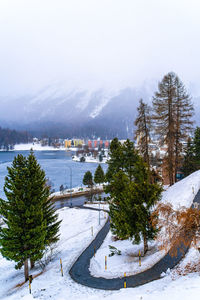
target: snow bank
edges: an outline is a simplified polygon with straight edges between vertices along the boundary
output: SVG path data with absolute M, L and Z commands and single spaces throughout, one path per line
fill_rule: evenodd
M 28 151 L 32 149 L 35 151 L 56 151 L 60 150 L 64 151 L 66 149 L 63 147 L 59 148 L 55 148 L 50 146 L 41 146 L 41 144 L 29 143 L 27 144 L 17 144 L 14 146 L 14 150 L 17 151 Z
M 194 198 L 200 188 L 200 171 L 196 171 L 167 189 L 164 193 L 163 191 L 162 200 L 163 203 L 168 203 L 172 204 L 173 208 L 177 209 L 181 206 L 190 207 L 192 204 Z
M 91 260 L 90 267 L 90 271 L 93 276 L 98 277 L 112 278 L 116 277 L 120 277 L 124 275 L 124 271 L 127 275 L 132 275 L 143 271 L 150 268 L 162 258 L 167 252 L 159 250 L 159 245 L 157 241 L 149 242 L 149 246 L 150 250 L 142 260 L 142 264 L 140 268 L 138 258 L 139 249 L 142 254 L 143 250 L 143 242 L 139 245 L 133 245 L 130 240 L 117 241 L 113 241 L 111 233 L 109 233 L 101 246 L 94 257 Z M 200 171 L 197 171 L 179 182 L 170 187 L 165 191 L 163 192 L 161 201 L 164 203 L 168 203 L 172 204 L 175 209 L 179 208 L 181 206 L 190 207 L 196 194 L 200 188 Z M 109 257 L 110 252 L 109 245 L 111 245 L 115 247 L 121 251 L 121 255 L 116 255 Z M 108 264 L 107 270 L 105 270 L 105 256 L 107 256 Z
M 127 276 L 139 273 L 149 268 L 161 259 L 165 255 L 165 251 L 158 251 L 157 247 L 157 243 L 155 241 L 149 242 L 149 250 L 147 255 L 141 259 L 141 266 L 139 266 L 139 261 L 138 257 L 139 249 L 142 254 L 143 250 L 143 244 L 137 245 L 133 245 L 130 240 L 119 240 L 114 242 L 112 236 L 111 231 L 109 233 L 103 243 L 103 244 L 97 252 L 95 256 L 91 260 L 90 267 L 90 271 L 93 276 L 97 277 L 112 278 L 119 277 L 123 277 L 125 271 Z M 117 249 L 121 251 L 121 255 L 116 255 L 109 257 L 110 252 L 109 245 L 116 247 Z M 105 270 L 105 256 L 107 256 L 107 270 Z
M 54 252 L 55 254 L 52 260 L 47 266 L 44 273 L 33 279 L 32 286 L 32 295 L 34 299 L 59 299 L 57 300 L 73 298 L 73 296 L 79 294 L 81 300 L 81 292 L 76 291 L 72 292 L 72 287 L 75 286 L 75 290 L 80 289 L 79 285 L 75 285 L 68 273 L 70 268 L 74 262 L 82 252 L 94 238 L 97 233 L 104 224 L 106 220 L 103 213 L 100 214 L 101 220 L 101 226 L 99 226 L 99 212 L 90 210 L 71 208 L 73 209 L 66 208 L 58 210 L 59 217 L 62 221 L 60 231 L 60 239 Z M 0 255 L 0 299 L 18 300 L 22 297 L 30 297 L 29 294 L 28 282 L 23 285 L 19 288 L 14 287 L 19 283 L 23 283 L 24 279 L 23 268 L 20 270 L 15 270 L 13 261 L 8 261 Z M 35 270 L 30 272 L 33 276 L 41 272 L 41 268 L 39 266 L 34 269 Z M 60 257 L 62 260 L 64 277 L 61 276 L 60 267 Z M 93 227 L 93 237 L 92 232 L 91 227 Z M 28 300 L 30 298 L 23 298 Z

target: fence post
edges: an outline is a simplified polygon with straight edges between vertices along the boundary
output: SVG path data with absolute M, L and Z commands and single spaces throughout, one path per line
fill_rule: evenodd
M 60 261 L 61 273 L 62 277 L 63 275 L 63 270 L 62 263 L 62 259 L 60 257 Z
M 141 253 L 139 249 L 139 266 L 141 266 Z
M 126 273 L 124 273 L 124 288 L 128 287 L 127 286 L 126 279 Z
M 107 270 L 107 256 L 105 256 L 105 270 Z
M 93 225 L 91 228 L 91 234 L 93 237 Z
M 31 295 L 31 285 L 33 278 L 31 274 L 29 277 L 29 292 Z

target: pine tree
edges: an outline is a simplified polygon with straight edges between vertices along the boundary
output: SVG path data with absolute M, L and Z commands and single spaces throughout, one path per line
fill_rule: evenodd
M 105 179 L 104 171 L 103 170 L 100 164 L 99 164 L 95 172 L 94 177 L 94 181 L 97 185 L 98 184 L 104 183 Z
M 49 188 L 46 184 L 46 180 L 44 171 L 40 167 L 32 151 L 27 159 L 19 154 L 14 160 L 11 168 L 8 168 L 8 175 L 5 180 L 4 190 L 8 201 L 0 200 L 0 214 L 2 214 L 7 227 L 1 229 L 0 236 L 0 250 L 3 256 L 10 260 L 14 260 L 16 263 L 16 268 L 21 268 L 24 263 L 25 280 L 28 280 L 28 260 L 31 259 L 31 265 L 33 266 L 34 262 L 42 258 L 46 246 L 58 240 L 58 233 L 60 222 L 57 221 L 57 215 L 56 215 L 49 198 L 50 193 Z
M 45 248 L 46 223 L 43 217 L 42 203 L 42 199 L 39 200 L 31 195 L 30 181 L 30 175 L 27 169 L 27 162 L 26 158 L 19 154 L 14 160 L 12 166 L 8 168 L 8 175 L 5 179 L 4 191 L 8 201 L 2 200 L 0 202 L 0 214 L 2 215 L 7 227 L 1 229 L 0 236 L 1 254 L 9 260 L 14 260 L 16 263 L 16 269 L 21 268 L 24 264 L 24 270 L 25 280 L 28 280 L 28 259 L 33 256 L 34 260 L 39 259 L 43 256 L 43 252 Z
M 187 145 L 185 149 L 185 153 L 183 159 L 183 164 L 181 168 L 181 170 L 183 173 L 184 177 L 188 176 L 189 175 L 198 169 L 197 168 L 195 157 L 194 148 L 191 138 L 188 138 L 188 140 Z
M 143 236 L 144 244 L 144 255 L 148 249 L 147 241 L 155 236 L 157 229 L 151 225 L 151 210 L 153 206 L 158 200 L 162 189 L 159 184 L 151 184 L 149 178 L 149 172 L 147 166 L 139 156 L 135 150 L 133 143 L 127 140 L 123 145 L 118 143 L 116 138 L 113 144 L 115 152 L 112 147 L 111 158 L 108 163 L 109 164 L 108 171 L 113 170 L 112 176 L 109 177 L 108 184 L 105 188 L 105 191 L 110 193 L 110 199 L 109 201 L 110 207 L 111 227 L 112 233 L 123 239 L 129 238 L 133 239 L 137 244 L 141 239 L 141 235 Z M 120 157 L 120 161 L 115 158 Z M 115 161 L 117 162 L 117 166 L 115 166 Z
M 193 114 L 193 108 L 190 97 L 186 92 L 185 88 L 183 84 L 175 73 L 171 72 L 164 76 L 158 87 L 158 92 L 156 92 L 153 101 L 154 114 L 153 118 L 155 122 L 156 133 L 159 135 L 161 144 L 167 144 L 167 159 L 166 157 L 169 182 L 171 186 L 175 181 L 177 171 L 180 166 L 180 162 L 182 149 L 182 140 L 186 138 L 188 134 L 191 129 L 192 123 L 191 118 Z
M 138 115 L 134 123 L 137 128 L 135 132 L 135 139 L 137 140 L 137 144 L 139 149 L 139 151 L 142 156 L 144 160 L 147 164 L 148 168 L 150 168 L 149 146 L 150 138 L 151 123 L 150 108 L 147 104 L 144 103 L 142 99 L 140 99 L 140 103 L 138 109 L 137 107 L 138 113 Z
M 194 149 L 195 161 L 197 169 L 199 169 L 200 167 L 200 127 L 197 127 L 195 130 L 193 142 Z
M 27 159 L 27 169 L 28 173 L 27 182 L 30 191 L 29 193 L 31 199 L 35 199 L 35 205 L 42 203 L 41 209 L 43 214 L 43 218 L 45 222 L 45 238 L 44 242 L 45 248 L 49 247 L 60 239 L 58 234 L 61 221 L 58 221 L 58 214 L 56 214 L 55 209 L 52 202 L 52 198 L 50 198 L 50 188 L 47 186 L 45 172 L 41 168 L 36 159 L 33 152 L 31 151 Z M 38 260 L 37 251 L 35 251 L 35 254 L 31 256 L 31 267 L 34 267 L 34 262 Z
M 89 186 L 87 187 L 92 187 L 93 185 L 93 177 L 91 172 L 89 171 L 87 171 L 84 175 L 83 180 L 83 184 Z
M 110 158 L 111 159 L 107 161 L 108 167 L 106 174 L 106 181 L 109 182 L 112 178 L 113 174 L 117 173 L 122 167 L 123 163 L 122 162 L 123 155 L 122 150 L 122 146 L 118 139 L 116 138 L 115 138 L 111 141 L 109 153 Z M 108 192 L 109 194 L 109 191 Z

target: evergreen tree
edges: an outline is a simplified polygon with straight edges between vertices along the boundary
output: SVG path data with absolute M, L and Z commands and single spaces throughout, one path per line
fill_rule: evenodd
M 156 123 L 155 125 L 156 131 L 160 138 L 161 143 L 167 145 L 167 167 L 170 186 L 174 183 L 177 171 L 180 165 L 181 154 L 182 148 L 182 140 L 185 139 L 191 129 L 192 123 L 191 118 L 193 114 L 193 108 L 190 97 L 186 92 L 183 84 L 175 73 L 171 72 L 164 76 L 161 82 L 159 83 L 158 90 L 155 94 L 153 101 L 154 114 L 153 118 Z
M 89 186 L 87 187 L 92 187 L 93 185 L 93 177 L 91 172 L 89 171 L 87 171 L 84 175 L 83 180 L 83 184 Z
M 138 154 L 134 146 L 134 143 L 127 139 L 127 141 L 123 144 L 120 143 L 117 138 L 114 138 L 111 143 L 109 153 L 110 159 L 107 161 L 108 167 L 106 175 L 106 181 L 109 183 L 111 182 L 112 178 L 117 172 L 121 170 L 127 174 L 129 178 L 129 181 L 133 180 L 135 175 L 135 169 L 134 167 L 136 162 L 138 158 Z M 104 188 L 106 188 L 106 192 L 109 193 L 109 185 Z
M 134 148 L 134 144 L 127 140 L 122 146 L 115 138 L 112 146 L 114 145 L 114 152 L 112 147 L 112 150 L 110 154 L 111 158 L 108 162 L 109 166 L 107 171 L 113 170 L 112 176 L 109 177 L 108 184 L 105 188 L 105 191 L 110 193 L 110 198 L 109 202 L 110 206 L 111 228 L 112 232 L 120 238 L 132 238 L 136 243 L 140 242 L 141 236 L 143 236 L 144 246 L 144 255 L 148 249 L 147 241 L 155 236 L 157 230 L 151 223 L 151 209 L 158 200 L 162 189 L 157 183 L 151 185 L 149 178 L 149 172 L 146 165 L 138 155 Z M 115 158 L 120 157 L 120 161 Z M 115 160 L 117 163 L 117 168 L 115 165 Z
M 95 172 L 94 177 L 94 181 L 97 185 L 98 184 L 104 183 L 105 179 L 104 171 L 103 170 L 100 164 L 99 164 Z
M 149 148 L 150 136 L 151 124 L 150 107 L 146 104 L 144 103 L 142 99 L 140 99 L 140 103 L 138 109 L 137 107 L 138 113 L 138 115 L 136 119 L 134 124 L 137 128 L 135 132 L 135 138 L 137 141 L 138 149 L 144 160 L 147 164 L 148 168 L 150 168 L 150 163 Z
M 198 170 L 200 167 L 200 127 L 197 127 L 195 130 L 193 142 L 194 147 L 194 151 L 196 166 Z
M 7 227 L 1 229 L 0 236 L 0 250 L 3 256 L 10 260 L 14 260 L 16 263 L 16 268 L 21 268 L 24 263 L 25 280 L 28 280 L 28 260 L 31 259 L 31 264 L 33 267 L 35 261 L 42 258 L 46 246 L 58 240 L 58 233 L 60 222 L 57 221 L 57 215 L 56 215 L 49 198 L 50 193 L 49 188 L 46 184 L 46 180 L 44 171 L 40 167 L 32 151 L 27 159 L 19 154 L 14 160 L 12 166 L 8 170 L 8 175 L 5 180 L 4 190 L 8 201 L 0 200 L 0 213 L 3 217 Z
M 183 164 L 181 169 L 185 177 L 191 174 L 192 173 L 197 170 L 196 159 L 195 160 L 194 146 L 193 146 L 191 138 L 188 138 L 188 140 L 187 145 L 185 149 L 185 153 L 183 159 Z
M 45 222 L 45 238 L 44 242 L 45 248 L 49 247 L 60 239 L 58 234 L 61 221 L 58 221 L 58 214 L 56 214 L 55 209 L 52 202 L 52 198 L 50 198 L 50 188 L 47 186 L 46 181 L 45 172 L 41 168 L 36 159 L 32 150 L 27 159 L 27 169 L 28 173 L 27 180 L 27 184 L 29 188 L 29 194 L 30 198 L 34 200 L 36 206 L 38 203 L 42 203 L 42 206 L 38 208 L 41 209 L 43 214 L 43 218 Z M 38 260 L 37 251 L 35 251 L 34 255 L 30 256 L 31 262 L 31 267 L 34 267 L 34 262 Z
M 45 248 L 46 223 L 43 216 L 42 204 L 42 200 L 31 196 L 30 182 L 30 178 L 26 181 L 29 176 L 27 168 L 27 162 L 26 158 L 19 154 L 14 160 L 12 166 L 8 168 L 8 176 L 6 176 L 5 181 L 4 190 L 8 201 L 2 200 L 0 202 L 0 212 L 7 226 L 5 228 L 1 228 L 0 237 L 1 252 L 3 256 L 10 260 L 14 260 L 16 263 L 16 269 L 21 268 L 24 264 L 24 270 L 25 280 L 28 280 L 28 259 L 33 256 L 34 260 L 39 259 L 43 256 L 43 252 Z
M 117 138 L 115 138 L 111 141 L 109 153 L 110 159 L 107 161 L 108 167 L 106 174 L 106 181 L 109 182 L 112 178 L 113 174 L 117 173 L 121 168 L 122 170 L 122 164 L 123 166 L 122 159 L 122 146 L 121 144 Z M 109 194 L 109 191 L 108 192 Z

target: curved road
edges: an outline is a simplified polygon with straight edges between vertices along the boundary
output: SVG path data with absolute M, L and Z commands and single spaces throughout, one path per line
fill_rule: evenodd
M 109 231 L 110 227 L 109 218 L 104 226 L 99 232 L 95 238 L 79 257 L 70 269 L 69 273 L 73 280 L 83 285 L 93 288 L 108 290 L 118 290 L 124 287 L 124 278 L 118 278 L 108 279 L 101 277 L 94 277 L 90 274 L 89 270 L 90 260 L 93 256 L 94 252 L 94 246 L 96 250 L 100 247 Z M 126 277 L 127 287 L 135 287 L 152 281 L 161 278 L 161 273 L 166 272 L 168 268 L 172 268 L 180 262 L 180 261 L 185 255 L 188 250 L 188 247 L 186 247 L 181 243 L 178 248 L 176 257 L 171 257 L 168 253 L 157 263 L 151 268 L 141 273 L 140 273 Z M 200 203 L 200 189 L 194 198 L 194 202 Z M 188 237 L 187 233 L 184 233 L 187 239 Z

